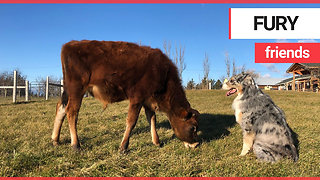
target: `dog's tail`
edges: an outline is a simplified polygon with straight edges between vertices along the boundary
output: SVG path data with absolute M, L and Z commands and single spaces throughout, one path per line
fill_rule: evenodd
M 278 153 L 284 157 L 286 157 L 296 162 L 299 159 L 298 156 L 297 150 L 294 144 L 286 144 L 286 145 L 278 147 L 279 148 L 275 149 Z
M 276 156 L 274 150 L 271 150 L 273 149 L 269 147 L 257 142 L 255 142 L 253 146 L 253 150 L 255 155 L 256 155 L 258 160 L 260 161 L 269 162 L 274 162 L 278 160 L 279 158 L 280 157 Z
M 291 144 L 290 146 L 291 152 L 289 149 L 290 154 L 289 158 L 296 162 L 296 160 L 297 162 L 299 158 L 297 149 L 294 144 Z
M 292 144 L 288 144 L 284 146 L 282 145 L 274 145 L 258 143 L 255 143 L 253 147 L 254 152 L 259 160 L 267 162 L 275 162 L 285 157 L 286 157 L 294 161 L 297 161 L 298 159 L 298 155 L 296 147 Z

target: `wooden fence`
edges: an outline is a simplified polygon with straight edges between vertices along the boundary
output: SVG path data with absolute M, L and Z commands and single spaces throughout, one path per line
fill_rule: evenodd
M 49 96 L 49 86 L 54 86 L 62 88 L 61 89 L 61 97 L 64 89 L 63 88 L 63 80 L 60 81 L 60 84 L 50 83 L 49 80 L 49 76 L 47 76 L 46 81 L 46 88 L 45 95 L 45 99 L 48 100 Z
M 21 89 L 25 89 L 25 101 L 29 101 L 29 81 L 26 80 L 25 82 L 25 86 L 17 86 L 17 71 L 14 71 L 14 73 L 13 86 L 0 86 L 1 89 L 5 89 L 5 93 L 6 91 L 6 89 L 13 89 L 13 103 L 16 103 L 17 99 L 16 97 L 17 93 L 17 89 L 19 88 Z
M 14 78 L 13 79 L 13 86 L 0 86 L 0 89 L 4 89 L 5 91 L 5 97 L 6 95 L 7 89 L 13 89 L 13 103 L 16 103 L 17 101 L 17 89 L 25 89 L 25 101 L 29 101 L 29 85 L 30 87 L 29 81 L 26 80 L 25 82 L 25 86 L 18 86 L 17 83 L 17 71 L 14 71 L 13 74 Z M 59 81 L 61 82 L 60 84 L 50 83 L 49 80 L 49 76 L 46 77 L 45 92 L 45 99 L 48 100 L 49 98 L 49 86 L 53 86 L 60 87 L 61 89 L 61 96 L 63 92 L 63 80 Z

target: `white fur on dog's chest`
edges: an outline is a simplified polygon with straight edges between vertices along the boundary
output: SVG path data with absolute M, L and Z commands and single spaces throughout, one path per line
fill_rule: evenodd
M 241 107 L 242 101 L 241 99 L 243 95 L 242 94 L 238 94 L 236 98 L 234 100 L 232 104 L 232 107 L 235 111 L 235 115 L 237 123 L 241 124 L 240 123 L 241 121 L 240 117 L 241 119 Z

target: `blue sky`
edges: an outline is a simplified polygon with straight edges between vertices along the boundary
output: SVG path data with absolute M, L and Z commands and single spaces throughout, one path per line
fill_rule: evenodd
M 287 4 L 190 4 L 17 4 L 0 4 L 0 72 L 13 70 L 17 68 L 21 70 L 28 80 L 33 81 L 37 78 L 52 75 L 56 77 L 62 77 L 60 57 L 61 45 L 69 41 L 87 39 L 119 41 L 140 42 L 144 45 L 162 49 L 164 40 L 171 41 L 173 47 L 180 44 L 185 45 L 185 56 L 186 68 L 182 75 L 184 84 L 192 78 L 197 82 L 203 77 L 203 61 L 205 52 L 209 55 L 210 67 L 209 78 L 218 79 L 226 74 L 225 69 L 224 56 L 225 52 L 229 53 L 231 60 L 235 60 L 237 66 L 245 65 L 249 69 L 253 69 L 262 76 L 279 78 L 284 77 L 285 70 L 292 64 L 254 64 L 254 42 L 276 42 L 280 41 L 293 42 L 298 42 L 298 40 L 228 40 L 228 8 L 237 7 L 320 7 L 320 4 L 297 4 L 293 5 Z M 319 40 L 310 40 L 317 42 Z

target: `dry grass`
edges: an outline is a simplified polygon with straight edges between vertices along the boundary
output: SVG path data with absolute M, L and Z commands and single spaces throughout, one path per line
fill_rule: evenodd
M 235 122 L 231 105 L 233 97 L 225 97 L 225 91 L 186 91 L 191 104 L 202 113 L 200 120 L 200 136 L 203 144 L 197 149 L 186 149 L 181 142 L 175 138 L 165 115 L 158 112 L 158 122 L 157 127 L 160 139 L 165 144 L 160 149 L 152 144 L 149 128 L 143 110 L 140 116 L 129 145 L 130 151 L 127 155 L 120 155 L 118 149 L 125 127 L 125 120 L 127 113 L 128 101 L 112 104 L 104 112 L 99 102 L 91 98 L 85 98 L 80 111 L 78 128 L 82 152 L 73 152 L 69 145 L 70 137 L 66 120 L 63 125 L 61 137 L 62 146 L 53 147 L 50 140 L 57 98 L 49 101 L 35 100 L 29 103 L 12 104 L 10 99 L 0 99 L 0 176 L 320 176 L 320 125 L 318 115 L 320 104 L 320 94 L 296 92 L 272 91 L 267 92 L 286 114 L 288 123 L 299 136 L 300 158 L 296 164 L 286 159 L 274 164 L 257 162 L 252 153 L 244 157 L 239 157 L 242 143 L 241 129 Z

